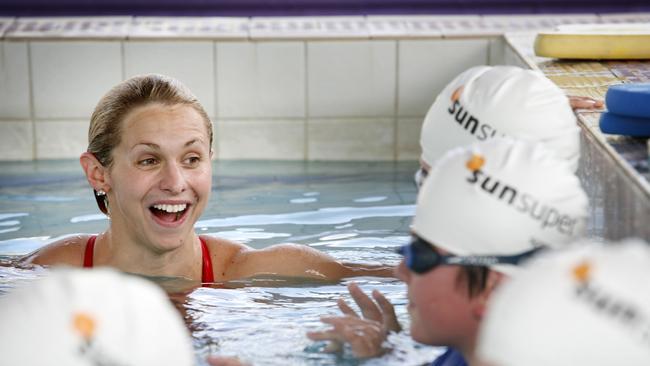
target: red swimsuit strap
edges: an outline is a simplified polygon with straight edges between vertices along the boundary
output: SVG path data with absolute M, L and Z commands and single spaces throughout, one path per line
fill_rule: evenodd
M 205 240 L 201 237 L 199 237 L 201 243 L 202 251 L 202 283 L 213 283 L 214 281 L 213 268 L 211 258 L 207 244 Z
M 94 236 L 89 237 L 85 248 L 83 266 L 85 268 L 92 268 L 93 266 L 94 244 L 95 244 L 96 236 L 92 235 Z
M 208 247 L 206 242 L 203 238 L 199 237 L 201 243 L 202 253 L 202 283 L 213 283 L 214 279 L 212 263 L 211 258 Z M 84 255 L 83 268 L 93 268 L 93 260 L 94 248 L 96 236 L 90 236 L 86 244 Z

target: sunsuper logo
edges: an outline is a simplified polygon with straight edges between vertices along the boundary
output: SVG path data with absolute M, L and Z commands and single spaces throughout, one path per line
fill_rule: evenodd
M 599 315 L 607 318 L 625 328 L 644 343 L 646 347 L 650 347 L 650 321 L 644 314 L 641 308 L 609 291 L 605 288 L 594 283 L 592 276 L 594 270 L 594 266 L 589 260 L 584 260 L 573 267 L 571 271 L 571 275 L 576 284 L 574 293 L 577 299 L 589 307 L 589 309 Z
M 492 126 L 486 123 L 482 123 L 479 119 L 470 113 L 460 102 L 460 96 L 464 88 L 463 85 L 455 90 L 451 97 L 452 104 L 447 110 L 454 120 L 465 130 L 476 137 L 478 140 L 482 141 L 493 137 L 497 134 L 497 130 Z
M 465 180 L 469 183 L 475 185 L 480 185 L 481 190 L 510 206 L 523 214 L 529 215 L 533 219 L 539 222 L 543 229 L 548 229 L 555 230 L 564 235 L 573 235 L 579 220 L 561 212 L 557 209 L 540 201 L 530 194 L 520 191 L 514 187 L 504 183 L 493 177 L 486 174 L 481 169 L 485 162 L 483 157 L 475 154 L 467 161 L 466 166 L 472 174 Z
M 109 358 L 111 357 L 102 351 L 96 341 L 97 322 L 96 322 L 95 317 L 88 313 L 83 312 L 79 312 L 74 314 L 73 313 L 72 324 L 73 331 L 81 337 L 83 342 L 78 350 L 80 354 L 94 365 L 101 366 L 122 366 L 125 365 Z

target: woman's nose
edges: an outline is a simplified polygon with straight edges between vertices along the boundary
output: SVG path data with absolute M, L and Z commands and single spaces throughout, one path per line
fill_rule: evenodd
M 162 176 L 160 182 L 160 188 L 165 191 L 169 192 L 173 194 L 177 194 L 183 192 L 186 188 L 186 183 L 184 174 L 181 167 L 174 163 L 167 163 L 161 172 Z

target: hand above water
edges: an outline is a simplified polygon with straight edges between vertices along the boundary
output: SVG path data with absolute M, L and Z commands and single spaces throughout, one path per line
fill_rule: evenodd
M 324 331 L 307 332 L 307 336 L 313 340 L 322 340 L 331 341 L 326 351 L 337 351 L 343 343 L 349 343 L 355 356 L 362 358 L 379 356 L 387 350 L 382 346 L 389 332 L 399 332 L 401 327 L 398 321 L 392 304 L 377 289 L 372 292 L 373 299 L 364 293 L 355 282 L 347 285 L 350 293 L 361 310 L 362 318 L 341 298 L 338 302 L 339 309 L 346 315 L 338 317 L 324 317 L 320 319 L 325 323 L 334 327 Z

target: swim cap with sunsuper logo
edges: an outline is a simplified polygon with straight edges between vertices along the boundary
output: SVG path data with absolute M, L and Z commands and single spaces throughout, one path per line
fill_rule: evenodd
M 451 150 L 434 165 L 418 196 L 415 216 L 412 229 L 417 235 L 437 246 L 458 255 L 517 255 L 538 247 L 558 247 L 570 243 L 584 234 L 589 200 L 567 161 L 559 160 L 541 144 L 504 138 L 496 138 L 489 141 Z M 515 267 L 510 265 L 494 265 L 495 269 L 508 273 Z
M 190 336 L 180 315 L 160 288 L 147 280 L 106 268 L 98 268 L 93 270 L 73 269 L 52 270 L 46 277 L 37 279 L 0 297 L 0 337 L 1 341 L 0 364 L 13 365 L 119 366 L 154 365 L 172 365 L 185 366 L 194 365 L 195 360 Z
M 422 152 L 422 160 L 431 165 L 449 149 L 497 137 L 504 136 L 541 142 L 556 153 L 559 158 L 568 160 L 576 170 L 579 156 L 579 129 L 568 99 L 563 91 L 539 72 L 511 66 L 480 66 L 471 68 L 460 74 L 444 88 L 430 108 L 423 123 L 420 141 Z
M 568 249 L 542 254 L 525 265 L 516 276 L 499 288 L 491 300 L 479 337 L 478 353 L 481 358 L 496 366 L 573 366 L 577 365 L 604 366 L 623 364 L 628 365 L 650 365 L 650 248 L 646 242 L 637 239 L 609 244 L 580 242 Z

